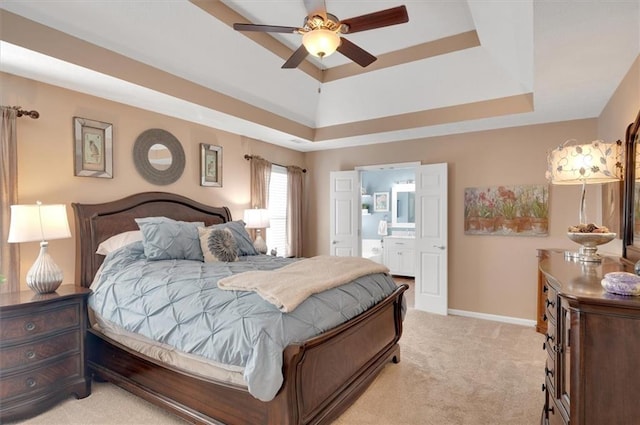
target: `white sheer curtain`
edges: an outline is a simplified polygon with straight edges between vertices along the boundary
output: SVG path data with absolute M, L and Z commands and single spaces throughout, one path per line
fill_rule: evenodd
M 299 167 L 290 165 L 287 169 L 288 200 L 287 198 L 287 255 L 297 257 L 303 256 L 303 209 L 304 171 Z
M 16 128 L 17 110 L 11 107 L 2 106 L 2 124 L 0 130 L 0 236 L 0 275 L 7 281 L 0 285 L 0 292 L 11 292 L 18 291 L 20 287 L 19 277 L 20 271 L 19 249 L 17 245 L 7 243 L 10 221 L 10 205 L 17 204 L 17 132 Z

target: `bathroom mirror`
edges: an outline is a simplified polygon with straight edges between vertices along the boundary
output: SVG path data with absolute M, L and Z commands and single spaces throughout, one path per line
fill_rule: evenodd
M 415 228 L 415 183 L 399 183 L 392 186 L 392 227 L 405 228 Z
M 638 159 L 639 151 L 640 115 L 639 111 L 635 121 L 627 127 L 625 138 L 625 176 L 624 187 L 623 230 L 623 257 L 625 261 L 633 265 L 640 260 L 640 170 L 636 169 L 640 166 Z
M 134 157 L 134 163 L 139 173 L 149 182 L 158 185 L 166 185 L 174 182 L 182 175 L 185 165 L 185 156 L 183 148 L 177 138 L 167 131 L 160 129 L 149 129 L 140 134 L 135 141 L 133 153 Z

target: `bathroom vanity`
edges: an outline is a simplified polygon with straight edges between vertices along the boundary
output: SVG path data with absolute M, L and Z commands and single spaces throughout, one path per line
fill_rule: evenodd
M 392 275 L 415 277 L 415 237 L 407 236 L 388 236 L 383 238 L 384 260 L 384 264 L 389 268 Z

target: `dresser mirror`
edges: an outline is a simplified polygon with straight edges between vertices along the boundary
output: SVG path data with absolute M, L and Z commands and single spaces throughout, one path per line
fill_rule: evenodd
M 640 260 L 640 171 L 635 167 L 640 167 L 640 159 L 636 157 L 640 154 L 639 138 L 640 116 L 640 110 L 635 121 L 627 127 L 625 138 L 625 179 L 624 184 L 623 227 L 623 261 L 633 264 Z
M 399 183 L 392 186 L 392 227 L 405 228 L 415 228 L 415 183 Z

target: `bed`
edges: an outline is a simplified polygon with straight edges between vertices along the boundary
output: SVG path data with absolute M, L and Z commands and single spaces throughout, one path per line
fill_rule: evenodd
M 400 361 L 400 349 L 398 343 L 402 333 L 403 293 L 408 287 L 402 284 L 374 306 L 343 323 L 305 341 L 286 346 L 282 354 L 282 369 L 283 383 L 274 398 L 269 401 L 260 401 L 245 388 L 230 382 L 207 378 L 163 362 L 134 350 L 92 327 L 87 333 L 88 369 L 96 379 L 109 381 L 194 423 L 234 424 L 274 424 L 281 425 L 330 423 L 349 407 L 365 390 L 387 363 Z M 205 226 L 230 222 L 232 218 L 228 208 L 208 206 L 176 194 L 161 192 L 145 192 L 118 200 L 99 204 L 72 204 L 75 215 L 76 237 L 76 284 L 86 287 L 90 286 L 104 259 L 96 250 L 102 242 L 117 234 L 138 229 L 136 218 L 160 216 L 187 222 L 203 222 Z

